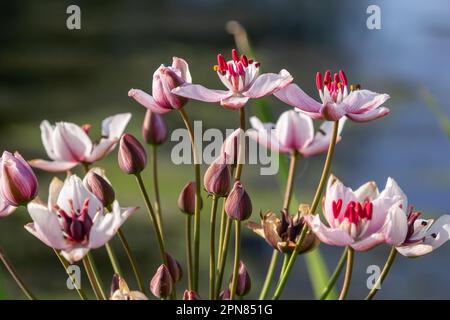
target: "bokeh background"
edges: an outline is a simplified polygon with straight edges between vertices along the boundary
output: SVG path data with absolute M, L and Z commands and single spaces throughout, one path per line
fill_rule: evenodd
M 436 109 L 430 109 L 424 96 L 436 100 L 445 115 L 448 111 L 450 32 L 450 3 L 444 0 L 426 1 L 401 0 L 397 1 L 272 1 L 261 0 L 239 1 L 211 0 L 120 1 L 0 0 L 0 150 L 19 150 L 28 159 L 46 157 L 40 138 L 39 124 L 43 119 L 93 124 L 93 135 L 98 134 L 101 120 L 110 115 L 129 111 L 134 115 L 126 131 L 139 136 L 145 109 L 127 97 L 127 90 L 132 87 L 150 90 L 152 73 L 162 63 L 170 63 L 172 55 L 187 59 L 195 81 L 212 88 L 222 88 L 212 68 L 217 52 L 228 54 L 235 41 L 225 29 L 226 21 L 237 20 L 247 29 L 254 51 L 264 70 L 275 72 L 286 67 L 306 91 L 315 96 L 314 77 L 316 71 L 344 69 L 352 82 L 375 91 L 390 93 L 391 116 L 366 124 L 348 123 L 336 152 L 333 170 L 346 184 L 355 187 L 373 178 L 382 188 L 388 175 L 395 178 L 418 209 L 433 217 L 450 212 L 450 142 L 440 123 L 444 114 L 436 117 Z M 12 216 L 0 221 L 0 244 L 39 298 L 77 299 L 76 293 L 66 289 L 66 275 L 50 249 L 25 231 L 22 226 L 31 220 L 25 210 L 20 209 Z M 450 297 L 450 246 L 445 246 L 436 252 L 417 259 L 398 258 L 378 297 L 388 299 L 437 299 Z M 194 176 L 191 166 L 175 166 L 169 158 L 174 142 L 169 142 L 161 149 L 159 157 L 163 210 L 169 250 L 184 264 L 183 216 L 176 207 L 176 198 L 183 185 Z M 123 226 L 146 279 L 150 279 L 160 262 L 152 230 L 147 222 L 144 210 L 140 211 Z M 276 176 L 259 176 L 258 166 L 245 166 L 243 178 L 253 201 L 255 221 L 260 210 L 279 210 L 283 200 Z M 264 241 L 244 230 L 242 259 L 247 262 L 253 282 L 252 297 L 257 297 L 272 252 Z M 133 179 L 119 172 L 115 152 L 98 164 L 105 167 L 123 205 L 144 205 Z M 237 114 L 216 106 L 192 101 L 187 107 L 192 119 L 202 119 L 204 128 L 236 128 Z M 356 254 L 356 264 L 349 298 L 363 298 L 366 294 L 366 268 L 371 264 L 383 265 L 389 248 L 381 246 L 369 252 Z M 303 202 L 310 202 L 325 157 L 319 156 L 301 162 L 295 188 L 296 196 Z M 290 299 L 314 297 L 303 259 L 299 259 L 283 297 Z M 0 269 L 0 298 L 23 298 L 2 265 Z M 82 30 L 69 31 L 66 27 L 66 7 L 71 4 L 80 5 L 82 14 Z M 366 26 L 368 4 L 377 4 L 381 8 L 382 30 L 369 30 Z M 109 286 L 112 272 L 104 249 L 94 251 L 105 285 Z M 333 269 L 341 253 L 341 248 L 321 246 L 320 250 L 329 268 Z M 271 96 L 267 101 L 274 119 L 289 108 Z M 202 241 L 202 288 L 207 286 L 207 241 Z M 171 130 L 183 126 L 178 114 L 173 112 L 165 117 Z M 41 184 L 40 195 L 46 198 L 48 182 L 52 176 L 38 171 Z M 205 201 L 203 239 L 207 238 L 209 201 Z M 127 264 L 119 243 L 114 243 L 124 270 Z M 127 272 L 128 283 L 135 288 L 133 275 Z M 143 174 L 150 187 L 150 170 Z M 257 106 L 249 105 L 248 114 L 254 113 Z

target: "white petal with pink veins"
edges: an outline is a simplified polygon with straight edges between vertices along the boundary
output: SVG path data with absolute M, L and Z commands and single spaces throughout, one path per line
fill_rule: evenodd
M 279 74 L 269 73 L 265 73 L 259 76 L 254 80 L 249 89 L 242 94 L 251 98 L 258 98 L 272 94 L 277 91 L 285 87 L 293 81 L 293 79 L 289 72 L 283 69 Z
M 320 220 L 319 215 L 311 216 L 313 215 L 309 215 L 305 217 L 307 222 L 310 226 L 312 230 L 315 234 L 321 241 L 330 245 L 339 246 L 345 246 L 350 245 L 354 242 L 350 235 L 346 232 L 338 228 L 334 229 L 326 227 Z
M 50 159 L 54 159 L 56 157 L 55 156 L 52 137 L 55 127 L 51 125 L 49 121 L 45 120 L 40 124 L 41 136 L 42 142 L 47 153 Z
M 242 108 L 246 104 L 249 99 L 248 97 L 240 96 L 231 96 L 229 97 L 224 99 L 220 101 L 220 104 L 226 108 L 231 109 L 237 109 Z
M 318 102 L 305 93 L 300 87 L 295 84 L 291 83 L 284 88 L 274 93 L 276 97 L 287 104 L 298 108 L 305 112 L 314 113 L 318 113 L 323 105 Z
M 92 151 L 90 155 L 84 160 L 89 163 L 93 163 L 103 158 L 109 153 L 111 152 L 116 145 L 118 141 L 118 139 L 101 139 L 99 143 L 94 146 Z
M 62 161 L 51 161 L 39 159 L 29 160 L 30 167 L 31 166 L 38 169 L 44 170 L 50 172 L 60 172 L 69 170 L 78 165 L 78 162 Z
M 278 120 L 275 129 L 275 133 L 280 144 L 289 149 L 294 150 L 301 150 L 304 146 L 309 144 L 312 140 L 314 135 L 314 129 L 312 121 L 310 118 L 300 113 L 291 110 L 283 113 Z
M 70 263 L 73 263 L 82 260 L 86 255 L 89 251 L 89 248 L 80 247 L 77 247 L 73 248 L 69 248 L 66 250 L 61 251 L 61 255 Z
M 201 85 L 195 84 L 184 84 L 172 90 L 172 93 L 188 98 L 202 101 L 207 102 L 213 102 L 217 103 L 231 96 L 233 93 L 229 91 L 219 90 L 215 90 L 209 89 Z
M 370 249 L 374 247 L 379 244 L 383 243 L 385 239 L 383 233 L 374 233 L 369 236 L 352 244 L 351 245 L 352 248 L 357 251 L 365 251 Z
M 389 210 L 386 220 L 385 224 L 382 230 L 385 236 L 385 242 L 392 245 L 398 245 L 402 244 L 405 240 L 408 231 L 407 218 L 404 212 L 400 207 L 400 203 L 395 203 Z
M 192 78 L 190 73 L 188 64 L 184 59 L 176 57 L 173 57 L 172 68 L 178 69 L 180 72 L 180 77 L 185 81 L 188 83 L 192 83 Z
M 390 98 L 388 94 L 381 94 L 367 90 L 354 90 L 344 99 L 343 103 L 345 106 L 345 111 L 348 113 L 357 114 L 361 114 L 366 113 L 377 108 L 378 107 Z
M 316 133 L 311 143 L 304 147 L 300 152 L 304 157 L 308 157 L 324 152 L 328 150 L 331 138 L 332 132 L 333 123 L 329 121 L 324 121 L 320 127 L 320 128 Z M 342 131 L 347 118 L 343 117 L 339 122 L 338 127 L 338 136 L 336 142 L 338 142 L 342 139 L 340 135 Z
M 131 118 L 131 113 L 122 113 L 124 114 L 119 114 L 105 118 L 102 122 L 102 136 L 106 138 L 113 139 L 119 139 L 122 135 L 125 129 Z
M 173 109 L 163 107 L 158 104 L 152 96 L 145 92 L 139 89 L 130 89 L 128 93 L 128 96 L 133 98 L 134 99 L 143 106 L 148 109 L 155 113 L 162 114 L 170 112 Z
M 88 156 L 92 149 L 92 141 L 83 129 L 76 124 L 64 122 L 56 123 L 56 128 L 54 133 L 52 142 L 54 147 L 55 158 L 59 160 L 68 161 L 83 161 Z
M 347 113 L 347 117 L 356 122 L 367 122 L 384 116 L 390 113 L 389 109 L 385 107 L 381 107 L 361 114 L 351 113 Z
M 333 213 L 333 206 L 332 204 L 334 200 L 342 199 L 342 205 L 338 220 L 341 220 L 344 214 L 346 208 L 349 202 L 358 200 L 351 189 L 343 185 L 343 183 L 335 177 L 331 175 L 328 181 L 325 199 L 324 204 L 324 215 L 328 223 L 332 227 L 336 227 L 335 220 Z

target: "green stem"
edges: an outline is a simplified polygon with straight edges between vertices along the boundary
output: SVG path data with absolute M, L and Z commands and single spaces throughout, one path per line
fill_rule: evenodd
M 345 276 L 344 281 L 341 292 L 339 298 L 339 300 L 345 300 L 346 297 L 350 286 L 352 275 L 353 268 L 354 254 L 354 250 L 350 247 L 348 247 L 347 254 L 347 264 Z
M 240 260 L 240 246 L 241 234 L 240 236 L 241 230 L 241 221 L 237 220 L 234 221 L 235 225 L 235 255 L 234 260 L 233 271 L 231 287 L 230 296 L 230 300 L 234 300 L 236 293 L 238 277 L 239 264 Z
M 365 300 L 372 300 L 377 293 L 381 288 L 381 285 L 386 277 L 394 261 L 397 254 L 397 251 L 394 245 L 391 249 L 390 253 L 381 273 L 376 283 L 369 293 Z
M 192 231 L 191 233 L 192 226 L 191 228 L 192 222 L 192 216 L 188 214 L 189 215 L 186 215 L 186 250 L 187 259 L 188 263 L 187 262 L 188 274 L 188 280 L 189 290 L 193 290 L 194 286 L 193 279 L 194 279 L 193 274 L 192 253 Z
M 195 140 L 195 136 L 189 117 L 184 108 L 179 109 L 179 110 L 184 123 L 188 131 L 190 138 L 191 142 L 194 161 L 194 165 L 196 188 L 195 200 L 194 227 L 194 265 L 193 267 L 194 271 L 193 276 L 194 274 L 193 284 L 194 282 L 193 290 L 198 291 L 199 262 L 200 248 L 200 222 L 201 200 L 201 191 L 200 168 L 200 159 L 197 148 Z
M 163 230 L 162 212 L 161 205 L 159 187 L 157 169 L 158 171 L 157 160 L 157 148 L 156 144 L 151 146 L 152 157 L 153 183 L 155 195 L 155 208 L 157 220 L 158 225 L 160 230 Z
M 124 249 L 127 255 L 129 261 L 133 270 L 137 283 L 141 292 L 145 292 L 145 288 L 144 283 L 140 274 L 135 257 L 123 232 L 121 229 L 118 229 L 118 235 Z
M 242 170 L 243 166 L 243 163 L 245 159 L 244 144 L 245 146 L 245 138 L 241 137 L 244 141 L 240 141 L 239 145 L 238 162 L 236 166 L 235 179 L 236 181 L 241 179 Z M 242 132 L 245 132 L 246 123 L 245 122 L 245 107 L 243 107 L 239 109 L 240 130 L 241 128 Z
M 147 209 L 149 216 L 150 221 L 154 228 L 157 239 L 159 250 L 162 262 L 167 266 L 167 260 L 164 241 L 162 236 L 162 232 L 159 228 L 157 223 L 157 219 L 147 192 L 140 173 L 135 175 L 139 187 L 144 199 Z
M 338 133 L 338 129 L 339 121 L 335 121 L 333 125 L 333 130 L 327 155 L 321 177 L 316 192 L 313 202 L 310 209 L 310 214 L 314 214 L 320 201 L 322 194 L 324 188 L 330 172 L 332 160 L 337 139 Z M 307 225 L 305 225 L 297 242 L 293 253 L 291 257 L 287 267 L 280 280 L 274 294 L 273 299 L 279 299 L 286 283 L 289 275 L 294 265 L 297 258 L 303 242 L 309 229 Z
M 36 300 L 35 296 L 34 296 L 25 284 L 19 275 L 9 259 L 7 257 L 4 251 L 0 248 L 0 259 L 3 263 L 10 274 L 25 296 L 30 300 Z
M 217 261 L 218 259 L 217 265 L 220 266 L 223 253 L 222 250 L 224 246 L 225 234 L 226 230 L 226 226 L 228 219 L 227 220 L 228 217 L 225 211 L 225 208 L 226 196 L 223 200 L 221 216 L 220 234 L 219 237 L 218 252 Z M 235 175 L 234 174 L 234 169 L 232 166 L 231 171 L 231 176 Z M 218 270 L 219 272 L 219 267 Z
M 321 300 L 325 300 L 326 299 L 333 288 L 342 271 L 347 257 L 348 250 L 347 246 L 344 250 L 342 255 L 335 269 L 335 270 L 330 278 L 328 283 L 322 292 L 319 299 Z
M 279 258 L 279 251 L 277 250 L 273 250 L 273 252 L 270 264 L 267 273 L 263 286 L 262 290 L 259 297 L 259 300 L 265 300 L 267 296 L 276 268 Z
M 215 275 L 216 271 L 215 260 L 215 225 L 217 208 L 218 202 L 218 198 L 216 195 L 212 195 L 211 215 L 210 220 L 210 272 L 209 295 L 209 299 L 214 301 L 215 295 Z
M 116 256 L 112 247 L 110 243 L 109 242 L 105 244 L 108 255 L 112 266 L 115 273 L 121 276 L 123 275 L 119 264 Z
M 100 283 L 99 278 L 94 268 L 91 255 L 88 253 L 83 259 L 83 263 L 90 282 L 94 292 L 97 299 L 98 300 L 106 300 L 106 296 L 104 293 Z
M 82 288 L 78 286 L 77 282 L 75 278 L 67 269 L 69 267 L 69 263 L 60 255 L 56 249 L 53 249 L 55 254 L 58 258 L 64 268 L 66 272 L 69 276 L 72 282 L 72 283 L 81 299 L 84 300 L 88 300 Z
M 219 263 L 216 288 L 216 296 L 215 294 L 216 299 L 219 297 L 220 291 L 222 284 L 227 256 L 229 244 L 229 242 L 231 234 L 232 220 L 229 218 L 227 218 L 224 236 L 222 251 L 221 258 L 219 259 Z

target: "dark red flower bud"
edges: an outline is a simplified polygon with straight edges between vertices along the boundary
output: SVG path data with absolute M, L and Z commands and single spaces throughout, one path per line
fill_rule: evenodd
M 196 187 L 196 183 L 193 181 L 189 181 L 184 187 L 180 193 L 177 203 L 180 210 L 184 213 L 192 215 L 195 213 L 195 201 Z M 203 204 L 202 200 L 201 202 L 200 200 L 200 208 L 202 208 Z
M 135 174 L 139 173 L 145 169 L 147 162 L 147 155 L 144 148 L 141 144 L 135 137 L 131 135 L 126 133 L 121 137 L 119 147 L 118 158 L 118 162 L 120 167 L 122 171 L 128 174 Z
M 195 291 L 191 290 L 185 290 L 183 296 L 183 300 L 201 300 L 201 298 Z
M 229 287 L 226 288 L 222 291 L 221 292 L 219 295 L 219 299 L 222 300 L 230 300 L 231 293 Z
M 212 194 L 222 197 L 227 195 L 230 190 L 230 186 L 231 176 L 229 168 L 226 159 L 226 154 L 216 159 L 208 168 L 205 173 L 204 178 L 204 186 L 207 191 Z
M 173 257 L 168 253 L 166 253 L 166 257 L 168 266 L 172 280 L 176 283 L 180 281 L 182 277 L 183 273 L 182 268 L 179 262 Z
M 112 187 L 107 180 L 100 175 L 93 171 L 91 171 L 86 175 L 85 182 L 86 186 L 100 201 L 104 207 L 109 207 L 114 202 L 115 198 L 115 193 Z
M 167 140 L 168 136 L 168 131 L 167 126 L 164 120 L 162 115 L 156 113 L 151 111 L 152 110 L 147 110 L 143 124 L 142 130 L 142 134 L 144 139 L 148 144 L 153 145 L 161 145 Z
M 251 215 L 252 211 L 252 204 L 250 198 L 242 185 L 240 181 L 236 181 L 231 191 L 226 200 L 225 205 L 225 210 L 229 218 L 241 221 L 248 219 Z
M 150 283 L 150 291 L 158 298 L 165 298 L 169 297 L 172 293 L 173 287 L 173 281 L 170 274 L 169 269 L 163 263 L 157 270 Z
M 251 289 L 251 280 L 248 272 L 245 265 L 241 260 L 240 262 L 238 271 L 237 284 L 236 291 L 236 295 L 240 296 L 244 296 L 248 294 Z

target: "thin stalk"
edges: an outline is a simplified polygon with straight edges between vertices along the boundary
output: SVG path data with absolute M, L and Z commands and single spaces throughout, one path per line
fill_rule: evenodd
M 118 261 L 113 249 L 110 243 L 109 242 L 105 244 L 105 245 L 110 261 L 113 268 L 114 272 L 120 276 L 122 276 L 123 275 Z
M 216 299 L 219 297 L 220 291 L 222 284 L 227 256 L 229 244 L 229 242 L 231 234 L 232 220 L 229 218 L 227 218 L 226 223 L 224 238 L 221 257 L 219 261 L 221 261 L 219 263 L 216 286 L 216 296 L 215 294 Z
M 136 279 L 138 285 L 141 292 L 145 292 L 145 286 L 139 271 L 136 260 L 127 240 L 122 230 L 118 228 L 118 235 L 124 249 L 126 253 Z
M 226 196 L 223 200 L 221 216 L 221 221 L 219 239 L 218 250 L 218 254 L 217 258 L 218 262 L 217 265 L 220 266 L 221 261 L 223 253 L 222 251 L 224 244 L 227 220 L 228 217 L 225 211 L 225 208 Z M 234 174 L 234 169 L 232 166 L 231 171 L 231 176 L 235 175 Z
M 83 264 L 85 268 L 89 280 L 97 300 L 104 300 L 107 298 L 106 297 L 101 287 L 100 283 L 93 266 L 91 257 L 88 253 L 83 259 Z
M 236 181 L 241 179 L 241 177 L 243 165 L 245 155 L 244 148 L 241 146 L 245 144 L 245 141 L 239 141 L 241 142 L 239 145 L 238 162 L 236 165 L 235 179 Z M 239 109 L 239 116 L 240 128 L 244 133 L 245 131 L 245 126 L 246 128 L 245 119 L 245 108 L 243 107 Z
M 397 254 L 397 251 L 394 245 L 391 249 L 390 253 L 385 264 L 381 273 L 376 283 L 369 293 L 365 300 L 372 300 L 377 293 L 381 288 L 381 285 L 386 277 L 394 261 Z
M 279 258 L 279 251 L 277 250 L 273 250 L 273 252 L 270 264 L 267 273 L 259 298 L 259 300 L 265 300 L 269 291 L 273 276 L 274 275 Z
M 193 272 L 192 251 L 192 229 L 192 216 L 190 215 L 186 215 L 186 250 L 187 259 L 188 279 L 189 290 L 193 290 L 194 286 L 193 279 L 194 279 Z
M 60 255 L 56 249 L 53 249 L 56 255 L 67 273 L 71 279 L 72 283 L 81 299 L 84 300 L 88 300 L 88 299 L 83 290 L 81 287 L 78 287 L 77 282 L 75 278 L 67 269 L 69 267 L 69 263 Z
M 287 267 L 290 257 L 290 254 L 286 253 L 285 252 L 284 257 L 283 263 L 280 275 L 282 275 L 285 271 Z
M 25 296 L 30 300 L 36 300 L 35 296 L 34 296 L 25 284 L 14 267 L 11 262 L 7 257 L 4 251 L 0 248 L 0 259 L 3 263 L 10 274 Z
M 196 187 L 194 219 L 194 259 L 193 268 L 194 270 L 193 289 L 198 292 L 199 261 L 200 249 L 200 222 L 201 200 L 201 191 L 200 168 L 200 161 L 198 151 L 196 145 L 194 132 L 189 118 L 184 108 L 179 109 L 181 116 L 188 131 L 190 138 L 191 142 L 194 161 L 194 166 Z
M 354 254 L 354 250 L 350 247 L 348 247 L 347 256 L 347 264 L 345 276 L 344 281 L 341 292 L 339 298 L 339 300 L 345 300 L 346 297 L 350 286 L 352 275 L 353 268 Z
M 147 192 L 140 173 L 135 175 L 140 190 L 143 196 L 147 209 L 152 226 L 153 225 L 154 229 L 157 239 L 159 250 L 162 262 L 167 266 L 167 260 L 164 241 L 162 236 L 162 232 L 159 228 L 157 222 L 155 213 L 152 206 Z
M 233 271 L 231 287 L 230 296 L 230 300 L 234 300 L 236 294 L 238 275 L 239 266 L 240 258 L 240 245 L 241 236 L 240 238 L 241 228 L 241 221 L 237 220 L 234 221 L 235 225 L 235 255 L 234 260 Z
M 333 125 L 333 130 L 327 155 L 321 177 L 316 191 L 315 196 L 310 209 L 310 213 L 314 215 L 320 201 L 322 194 L 324 188 L 330 172 L 332 160 L 337 139 L 338 133 L 338 129 L 339 121 L 335 121 Z M 273 299 L 279 299 L 292 269 L 298 256 L 298 253 L 309 229 L 307 225 L 305 225 L 297 242 L 294 250 L 287 267 L 280 280 L 274 294 Z
M 151 146 L 152 160 L 152 167 L 153 183 L 155 195 L 155 208 L 158 226 L 159 226 L 160 230 L 163 230 L 162 212 L 161 205 L 159 187 L 157 169 L 158 171 L 157 158 L 157 148 L 156 144 Z
M 342 255 L 335 269 L 335 270 L 330 278 L 328 283 L 322 292 L 319 299 L 321 300 L 325 300 L 326 299 L 333 288 L 342 271 L 347 257 L 348 250 L 347 246 L 344 250 Z
M 211 215 L 210 220 L 210 269 L 209 298 L 211 300 L 215 300 L 215 276 L 216 272 L 215 259 L 215 229 L 216 215 L 218 202 L 218 198 L 216 195 L 212 195 Z

